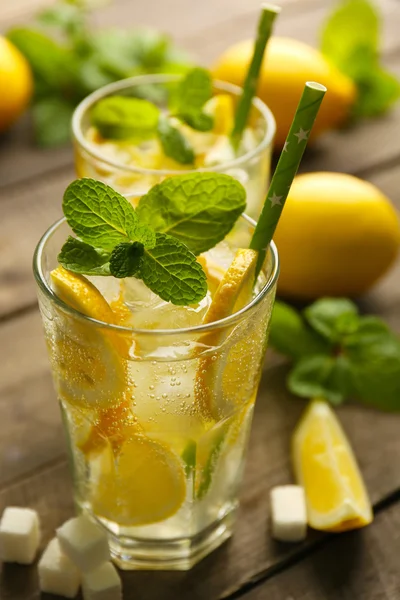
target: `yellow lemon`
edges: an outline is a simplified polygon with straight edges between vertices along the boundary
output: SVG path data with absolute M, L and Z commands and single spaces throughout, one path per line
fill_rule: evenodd
M 244 307 L 252 299 L 256 263 L 258 255 L 256 251 L 249 249 L 238 249 L 230 267 L 225 271 L 206 314 L 203 320 L 204 324 L 212 323 L 225 318 Z M 225 408 L 221 406 L 224 402 L 223 396 L 229 400 L 231 396 L 229 392 L 232 378 L 228 379 L 224 375 L 226 368 L 231 372 L 228 356 L 220 352 L 218 356 L 207 355 L 200 358 L 195 383 L 195 395 L 196 403 L 200 411 L 206 418 L 218 420 L 224 416 Z M 224 341 L 229 332 L 226 328 L 221 328 L 202 335 L 200 343 L 217 349 Z M 242 361 L 245 356 L 240 353 Z
M 204 112 L 212 116 L 214 119 L 213 133 L 224 135 L 229 135 L 233 129 L 234 119 L 234 106 L 232 97 L 228 94 L 218 94 L 208 100 L 204 106 Z
M 31 98 L 33 89 L 33 80 L 29 64 L 22 54 L 9 40 L 0 35 L 0 132 L 8 128 L 21 114 L 27 107 Z
M 261 71 L 257 94 L 269 107 L 274 115 L 277 126 L 275 142 L 277 146 L 282 147 L 284 143 L 305 83 L 309 81 L 317 81 L 328 88 L 313 129 L 311 138 L 316 137 L 324 131 L 336 127 L 345 121 L 356 98 L 357 92 L 353 81 L 339 71 L 335 66 L 331 65 L 319 51 L 301 42 L 290 38 L 272 37 L 268 44 Z M 214 77 L 242 86 L 253 51 L 254 40 L 246 40 L 231 46 L 218 59 L 212 70 Z
M 186 493 L 185 474 L 182 462 L 167 446 L 141 435 L 136 435 L 127 440 L 122 446 L 118 455 L 115 459 L 105 452 L 102 461 L 100 475 L 92 490 L 92 506 L 96 515 L 127 526 L 140 526 L 162 521 L 174 515 L 180 508 L 185 498 Z
M 125 357 L 127 349 L 127 340 L 115 333 L 73 318 L 63 314 L 57 332 L 54 347 L 50 354 L 54 358 L 57 385 L 61 398 L 76 405 L 84 407 L 106 408 L 120 403 L 127 390 L 127 378 Z M 94 285 L 83 276 L 68 271 L 61 266 L 51 272 L 51 279 L 54 290 L 61 300 L 84 315 L 108 323 L 116 323 L 116 318 L 110 306 Z
M 299 484 L 305 488 L 309 525 L 316 529 L 328 531 L 342 531 L 362 527 L 372 522 L 373 517 L 370 503 L 355 457 L 337 418 L 327 403 L 320 400 L 314 400 L 310 404 L 293 434 L 293 461 L 295 474 Z
M 280 253 L 281 268 L 278 290 L 281 295 L 308 300 L 323 296 L 357 296 L 367 291 L 387 270 L 396 258 L 400 243 L 400 230 L 398 216 L 389 201 L 373 184 L 345 174 L 320 172 L 301 175 L 295 178 L 274 237 Z

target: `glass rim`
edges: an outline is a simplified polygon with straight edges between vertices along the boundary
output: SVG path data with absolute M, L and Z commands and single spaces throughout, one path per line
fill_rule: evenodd
M 65 312 L 76 318 L 115 332 L 127 334 L 158 336 L 169 336 L 191 334 L 199 334 L 238 323 L 248 313 L 272 290 L 277 281 L 279 273 L 279 258 L 276 244 L 272 241 L 269 247 L 271 253 L 272 263 L 269 275 L 263 287 L 255 297 L 241 309 L 229 316 L 211 323 L 176 329 L 144 329 L 128 327 L 109 323 L 96 319 L 84 314 L 65 303 L 53 290 L 49 284 L 42 269 L 42 257 L 47 243 L 58 228 L 67 221 L 63 216 L 49 227 L 40 240 L 36 247 L 33 258 L 33 271 L 35 279 L 42 292 Z M 256 222 L 244 213 L 240 216 L 255 228 Z
M 74 139 L 89 155 L 111 167 L 130 173 L 145 175 L 155 175 L 164 176 L 203 172 L 222 172 L 242 166 L 246 162 L 259 155 L 263 150 L 271 145 L 276 132 L 276 124 L 274 116 L 268 106 L 258 97 L 253 98 L 252 103 L 262 115 L 267 124 L 266 132 L 258 145 L 241 156 L 217 165 L 188 170 L 158 169 L 152 169 L 125 165 L 105 157 L 101 153 L 94 150 L 84 137 L 81 125 L 83 117 L 93 104 L 107 94 L 123 90 L 137 84 L 166 83 L 179 80 L 183 75 L 171 74 L 145 74 L 131 77 L 108 84 L 93 92 L 81 101 L 75 109 L 72 118 L 72 131 Z M 242 88 L 233 84 L 219 80 L 213 80 L 213 85 L 224 91 L 238 96 L 241 92 Z

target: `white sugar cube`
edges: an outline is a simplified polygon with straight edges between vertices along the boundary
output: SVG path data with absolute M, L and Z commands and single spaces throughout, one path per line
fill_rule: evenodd
M 109 562 L 108 562 L 101 565 L 92 571 L 83 575 L 83 596 L 84 600 L 121 600 L 122 596 L 122 588 L 120 578 L 114 566 Z
M 80 574 L 78 569 L 62 551 L 57 538 L 53 538 L 49 543 L 38 564 L 39 582 L 41 591 L 62 596 L 69 598 L 73 598 L 77 595 L 80 585 Z
M 40 540 L 40 528 L 38 515 L 36 511 L 28 508 L 12 507 L 7 507 L 4 512 L 0 524 L 0 558 L 5 562 L 14 562 L 22 564 L 30 564 L 34 561 L 38 548 Z
M 277 540 L 289 542 L 297 542 L 305 539 L 307 531 L 307 514 L 304 488 L 294 485 L 287 485 L 273 488 L 270 493 L 272 525 L 272 536 Z
M 71 519 L 58 528 L 56 532 L 62 550 L 77 567 L 80 571 L 85 572 L 91 571 L 101 564 L 110 560 L 110 554 L 107 536 L 101 527 L 93 522 L 87 517 L 83 515 Z

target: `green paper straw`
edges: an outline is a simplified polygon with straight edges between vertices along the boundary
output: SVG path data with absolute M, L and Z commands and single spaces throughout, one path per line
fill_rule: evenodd
M 272 178 L 263 208 L 250 243 L 250 248 L 259 251 L 257 274 L 262 266 L 267 249 L 272 239 L 291 186 L 300 164 L 312 128 L 320 107 L 323 98 L 327 90 L 325 86 L 314 82 L 307 82 L 304 89 L 275 171 Z
M 243 87 L 242 95 L 239 100 L 236 112 L 234 126 L 231 135 L 231 141 L 235 149 L 239 147 L 243 132 L 246 126 L 251 108 L 253 99 L 255 95 L 260 71 L 267 43 L 271 35 L 273 22 L 280 12 L 280 7 L 273 5 L 263 4 L 261 13 L 258 24 L 257 35 L 251 62 L 249 66 Z

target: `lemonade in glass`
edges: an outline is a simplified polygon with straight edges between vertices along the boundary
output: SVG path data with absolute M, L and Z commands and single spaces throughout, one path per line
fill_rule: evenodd
M 170 75 L 160 74 L 137 76 L 108 85 L 91 94 L 77 108 L 73 117 L 73 129 L 76 170 L 78 177 L 91 177 L 102 180 L 131 199 L 133 203 L 153 186 L 168 177 L 182 173 L 205 172 L 225 173 L 234 177 L 243 184 L 247 192 L 247 202 L 246 213 L 253 218 L 257 218 L 263 204 L 270 176 L 271 155 L 276 126 L 272 113 L 260 99 L 254 97 L 248 122 L 237 149 L 229 137 L 234 125 L 235 110 L 242 91 L 239 87 L 221 81 L 213 81 L 204 69 L 197 68 L 184 75 Z M 132 104 L 133 122 L 127 123 L 128 104 L 123 105 L 124 99 Z M 156 110 L 146 112 L 139 104 L 144 101 L 152 104 Z M 167 120 L 168 131 L 160 131 L 160 119 Z M 171 140 L 171 127 L 173 136 L 180 136 L 180 147 L 176 148 L 175 139 Z M 141 113 L 135 115 L 135 101 Z M 193 105 L 197 101 L 197 108 L 187 108 Z
M 75 503 L 80 510 L 103 525 L 108 534 L 113 558 L 121 568 L 188 569 L 231 535 L 256 395 L 266 348 L 268 327 L 273 305 L 278 271 L 278 255 L 272 243 L 260 272 L 256 275 L 258 253 L 248 248 L 255 224 L 248 217 L 239 215 L 245 203 L 245 189 L 230 176 L 205 173 L 167 179 L 140 200 L 137 210 L 121 196 L 97 180 L 82 179 L 70 185 L 64 197 L 65 218 L 50 227 L 39 243 L 33 260 L 39 300 L 54 382 L 61 408 L 73 474 Z M 185 205 L 180 204 L 180 194 L 185 194 Z

